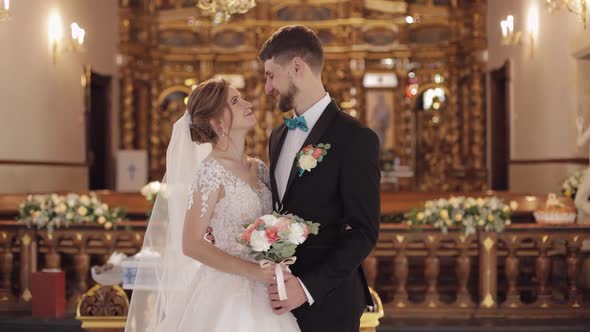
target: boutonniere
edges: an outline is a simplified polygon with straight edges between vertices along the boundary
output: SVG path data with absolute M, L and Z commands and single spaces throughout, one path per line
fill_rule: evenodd
M 298 176 L 301 177 L 305 171 L 309 172 L 316 167 L 318 163 L 322 162 L 331 146 L 330 144 L 325 144 L 321 143 L 316 146 L 311 144 L 306 146 L 299 151 L 297 156 Z

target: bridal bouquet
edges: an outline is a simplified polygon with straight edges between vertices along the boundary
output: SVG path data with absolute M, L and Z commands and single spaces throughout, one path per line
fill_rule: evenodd
M 288 266 L 294 263 L 296 259 L 294 256 L 297 246 L 305 241 L 310 234 L 317 235 L 320 224 L 304 220 L 294 215 L 290 214 L 285 215 L 274 213 L 275 214 L 265 215 L 259 218 L 253 223 L 244 225 L 245 230 L 237 240 L 240 243 L 250 249 L 252 254 L 262 267 L 275 263 L 275 271 L 279 293 L 279 297 L 283 300 L 287 298 L 285 288 L 282 267 L 288 270 Z

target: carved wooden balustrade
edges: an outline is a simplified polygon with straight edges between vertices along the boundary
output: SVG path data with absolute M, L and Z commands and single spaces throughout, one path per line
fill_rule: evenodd
M 56 230 L 50 234 L 44 230 L 29 229 L 15 221 L 0 220 L 0 246 L 2 250 L 0 254 L 0 311 L 9 310 L 28 310 L 32 296 L 30 289 L 30 272 L 46 269 L 61 269 L 66 272 L 66 294 L 68 301 L 68 308 L 70 312 L 74 310 L 81 295 L 85 293 L 93 283 L 90 276 L 90 266 L 104 264 L 112 252 L 116 250 L 132 256 L 142 247 L 145 222 L 130 222 L 125 225 L 127 229 L 106 230 L 98 226 L 82 226 Z
M 377 291 L 383 300 L 386 318 L 464 317 L 590 317 L 590 300 L 583 301 L 583 294 L 578 286 L 581 258 L 580 251 L 583 239 L 590 239 L 590 226 L 576 225 L 561 227 L 544 226 L 532 223 L 511 225 L 502 233 L 479 233 L 465 237 L 456 230 L 445 234 L 433 229 L 414 230 L 402 225 L 382 224 L 379 242 L 374 251 L 364 264 L 369 282 Z
M 514 223 L 502 233 L 479 233 L 464 238 L 457 230 L 446 234 L 430 229 L 418 231 L 401 224 L 382 222 L 378 246 L 365 263 L 367 279 L 383 300 L 386 318 L 407 317 L 425 318 L 438 317 L 473 317 L 494 316 L 519 318 L 536 316 L 551 317 L 590 317 L 590 302 L 576 280 L 581 277 L 580 264 L 584 254 L 580 251 L 583 239 L 590 239 L 590 226 L 576 225 L 564 227 L 548 227 L 532 223 L 531 212 L 543 201 L 541 197 L 489 192 L 472 195 L 479 196 L 498 195 L 506 201 L 514 199 L 520 203 L 513 219 Z M 115 249 L 130 255 L 137 252 L 141 246 L 145 229 L 145 214 L 150 205 L 138 194 L 126 194 L 103 192 L 98 197 L 111 206 L 126 206 L 132 221 L 116 230 L 107 231 L 97 226 L 87 226 L 58 230 L 51 233 L 29 229 L 15 220 L 17 206 L 26 195 L 0 195 L 0 311 L 30 311 L 30 273 L 45 268 L 60 268 L 66 271 L 68 301 L 72 312 L 80 296 L 92 286 L 89 269 L 92 265 L 101 265 Z M 422 204 L 425 200 L 447 195 L 432 193 L 394 193 L 382 192 L 382 212 L 384 220 Z

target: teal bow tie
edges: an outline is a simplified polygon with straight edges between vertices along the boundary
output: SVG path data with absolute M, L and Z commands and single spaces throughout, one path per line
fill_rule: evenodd
M 294 130 L 297 128 L 301 129 L 304 133 L 308 131 L 308 127 L 305 119 L 303 116 L 299 116 L 295 118 L 284 118 L 284 120 L 286 127 L 290 130 Z

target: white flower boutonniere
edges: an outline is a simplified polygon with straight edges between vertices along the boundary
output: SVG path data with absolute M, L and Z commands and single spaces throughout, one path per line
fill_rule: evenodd
M 311 144 L 306 146 L 299 152 L 297 156 L 299 172 L 298 170 L 298 176 L 301 177 L 306 171 L 309 172 L 316 167 L 318 163 L 322 162 L 325 158 L 329 149 L 331 148 L 331 144 L 323 144 L 321 143 L 316 146 Z

